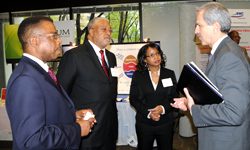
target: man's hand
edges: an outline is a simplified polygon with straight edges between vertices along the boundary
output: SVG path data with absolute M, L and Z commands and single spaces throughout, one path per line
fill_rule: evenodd
M 175 103 L 173 104 L 172 102 L 170 105 L 175 108 L 179 109 L 183 111 L 191 110 L 191 107 L 195 104 L 193 99 L 190 95 L 187 88 L 184 88 L 184 92 L 186 96 L 186 98 L 184 97 L 180 98 L 176 98 L 174 99 Z
M 188 109 L 185 103 L 186 99 L 185 97 L 180 97 L 182 98 L 176 98 L 172 99 L 176 102 L 174 103 L 170 103 L 171 106 L 175 108 L 179 109 L 183 111 L 187 111 Z
M 88 111 L 89 112 L 93 115 L 93 111 L 90 109 L 84 109 L 76 111 L 76 118 L 77 120 L 85 117 Z
M 92 130 L 91 129 L 94 125 L 95 122 L 96 124 L 96 119 L 95 118 L 91 118 L 87 120 L 79 119 L 75 122 L 79 123 L 79 124 L 81 127 L 81 136 L 87 136 Z

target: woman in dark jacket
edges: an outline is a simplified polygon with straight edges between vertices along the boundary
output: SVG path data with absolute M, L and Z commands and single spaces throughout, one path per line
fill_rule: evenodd
M 153 145 L 154 139 L 156 139 L 158 150 L 172 150 L 173 134 L 174 120 L 173 109 L 170 105 L 175 97 L 179 97 L 178 93 L 176 89 L 177 84 L 175 75 L 174 71 L 165 68 L 165 59 L 163 53 L 161 49 L 156 43 L 150 43 L 145 45 L 140 49 L 137 57 L 138 61 L 137 68 L 138 70 L 133 74 L 131 86 L 130 91 L 130 102 L 133 107 L 137 110 L 136 119 L 136 130 L 138 141 L 138 150 L 153 150 Z

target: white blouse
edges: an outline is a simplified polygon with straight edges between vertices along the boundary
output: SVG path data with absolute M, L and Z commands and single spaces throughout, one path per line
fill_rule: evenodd
M 156 91 L 157 85 L 159 84 L 155 84 L 152 79 L 151 72 L 149 69 L 149 75 L 153 86 L 155 91 Z M 158 71 L 157 72 L 159 77 L 160 75 L 160 66 Z M 159 82 L 159 81 L 158 80 L 158 82 Z

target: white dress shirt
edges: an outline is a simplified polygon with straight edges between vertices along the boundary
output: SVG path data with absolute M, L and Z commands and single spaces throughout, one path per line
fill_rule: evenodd
M 49 68 L 47 64 L 48 63 L 45 63 L 41 60 L 36 57 L 31 55 L 27 53 L 23 53 L 23 56 L 27 57 L 39 64 L 47 73 L 49 69 Z
M 91 45 L 93 48 L 102 66 L 101 53 L 99 52 L 101 49 L 89 40 L 88 40 Z M 107 68 L 109 66 L 107 56 L 106 58 L 106 53 L 105 49 L 106 48 L 102 49 L 104 53 L 105 60 L 107 64 Z
M 216 42 L 215 43 L 212 48 L 211 52 L 210 52 L 213 56 L 215 52 L 222 40 L 226 38 L 228 35 L 226 35 L 221 38 Z

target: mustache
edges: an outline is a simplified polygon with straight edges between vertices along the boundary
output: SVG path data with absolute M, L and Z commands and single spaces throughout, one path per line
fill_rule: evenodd
M 60 50 L 62 50 L 62 45 L 60 44 L 55 50 L 55 51 Z
M 104 38 L 108 38 L 111 39 L 111 36 L 110 35 L 106 35 L 105 37 L 104 35 Z

